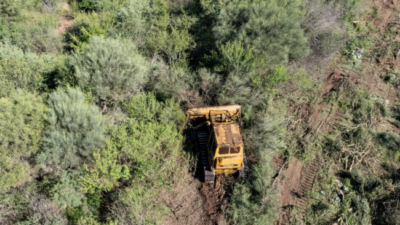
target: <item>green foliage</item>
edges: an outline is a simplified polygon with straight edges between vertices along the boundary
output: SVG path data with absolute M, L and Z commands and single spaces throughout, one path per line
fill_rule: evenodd
M 250 72 L 254 68 L 254 64 L 256 59 L 252 49 L 248 49 L 244 47 L 242 42 L 238 41 L 231 42 L 229 41 L 220 47 L 222 48 L 220 49 L 222 57 L 222 65 L 229 67 L 224 70 L 236 73 L 234 74 L 246 73 Z
M 290 80 L 290 76 L 288 71 L 288 67 L 282 66 L 276 66 L 275 68 L 266 73 L 259 73 L 255 71 L 252 75 L 251 73 L 251 81 L 252 85 L 263 91 L 271 91 L 273 87 L 280 83 Z
M 55 61 L 55 58 L 50 55 L 38 55 L 34 53 L 26 52 L 25 53 L 17 47 L 9 44 L 0 43 L 0 96 L 6 96 L 15 89 L 19 88 L 28 91 L 35 92 L 43 89 L 44 85 L 43 83 L 44 75 L 52 70 L 54 66 L 52 65 Z
M 171 27 L 171 32 L 164 31 L 160 31 L 148 37 L 148 45 L 153 52 L 159 52 L 165 55 L 167 60 L 170 65 L 184 61 L 188 55 L 184 52 L 194 46 L 194 41 L 187 30 L 182 30 Z
M 126 1 L 114 0 L 72 0 L 72 3 L 77 6 L 78 9 L 83 10 L 88 12 L 95 11 L 102 11 L 111 10 L 121 4 L 121 2 L 125 2 Z
M 124 37 L 128 38 L 132 38 L 138 46 L 139 48 L 143 46 L 145 40 L 143 40 L 151 25 L 149 19 L 150 21 L 150 15 L 153 11 L 150 5 L 151 1 L 147 0 L 128 0 L 125 4 L 117 9 L 115 16 L 115 27 L 116 31 Z
M 227 212 L 230 219 L 230 223 L 235 224 L 273 224 L 278 214 L 278 206 L 277 201 L 274 197 L 275 193 L 271 185 L 271 181 L 274 174 L 274 171 L 270 163 L 272 155 L 285 146 L 283 140 L 284 134 L 283 119 L 282 114 L 269 110 L 264 113 L 260 113 L 251 123 L 246 125 L 248 128 L 243 130 L 243 138 L 245 142 L 246 152 L 250 161 L 253 161 L 253 166 L 251 172 L 250 177 L 246 183 L 235 185 L 231 199 L 232 204 Z
M 345 20 L 349 22 L 352 21 L 359 12 L 362 11 L 362 3 L 366 2 L 364 1 L 366 0 L 336 0 L 332 2 L 338 7 L 342 7 L 345 12 L 344 17 Z
M 158 94 L 164 98 L 172 98 L 177 99 L 184 102 L 191 102 L 194 95 L 193 92 L 196 92 L 196 81 L 194 76 L 190 72 L 186 71 L 182 68 L 176 67 L 172 67 L 172 68 L 156 77 L 154 81 L 154 89 Z
M 112 139 L 118 148 L 122 158 L 129 162 L 129 165 L 134 165 L 132 171 L 134 176 L 128 188 L 118 191 L 118 198 L 113 205 L 110 217 L 118 221 L 122 224 L 130 224 L 138 222 L 143 223 L 159 223 L 170 213 L 165 203 L 160 201 L 159 192 L 160 188 L 170 186 L 179 179 L 176 174 L 182 169 L 181 164 L 184 158 L 180 149 L 182 137 L 178 130 L 184 121 L 184 113 L 180 110 L 179 106 L 176 102 L 172 101 L 161 102 L 157 101 L 153 93 L 143 93 L 133 97 L 129 103 L 125 105 L 125 110 L 130 118 L 121 123 L 112 134 Z
M 138 54 L 137 50 L 134 44 L 128 41 L 113 39 L 108 39 L 100 37 L 95 37 L 89 41 L 89 45 L 85 47 L 80 51 L 74 53 L 70 59 L 70 64 L 74 67 L 79 85 L 85 90 L 92 90 L 92 94 L 99 100 L 101 99 L 117 103 L 121 101 L 129 98 L 132 94 L 140 92 L 147 79 L 147 64 L 144 58 Z
M 102 146 L 104 142 L 105 122 L 99 109 L 84 102 L 85 98 L 82 92 L 76 89 L 68 88 L 65 90 L 58 88 L 55 92 L 51 93 L 48 100 L 49 110 L 47 121 L 48 124 L 43 133 L 42 144 L 43 142 L 42 150 L 37 157 L 38 163 L 42 165 L 53 165 L 60 166 L 64 168 L 72 167 L 76 167 L 82 164 L 86 159 L 91 158 L 94 151 Z
M 376 134 L 377 140 L 378 138 L 378 143 L 390 150 L 393 151 L 398 151 L 398 147 L 400 144 L 400 136 L 394 133 L 386 132 L 380 132 Z
M 118 165 L 118 152 L 115 146 L 109 141 L 106 148 L 105 148 L 100 151 L 93 153 L 94 165 L 89 167 L 85 163 L 84 168 L 84 175 L 78 179 L 81 185 L 81 189 L 84 193 L 88 193 L 93 194 L 96 192 L 105 191 L 109 191 L 116 185 L 121 178 L 126 180 L 130 178 L 129 168 L 125 165 Z
M 41 6 L 37 0 L 27 1 L 21 1 L 25 4 L 18 5 L 18 11 L 20 11 L 18 16 L 9 17 L 0 15 L 0 40 L 3 42 L 9 42 L 24 50 L 40 53 L 55 53 L 62 50 L 62 39 L 56 34 L 55 29 L 57 25 L 57 16 L 50 13 L 43 13 L 33 10 Z M 35 5 L 28 8 L 32 8 L 29 12 L 24 10 L 27 8 L 27 5 Z
M 9 16 L 17 16 L 19 15 L 22 8 L 21 6 L 23 5 L 23 1 L 19 0 L 3 0 L 0 4 L 0 12 L 1 14 L 5 14 Z
M 0 173 L 0 189 L 4 191 L 12 187 L 17 187 L 32 179 L 30 175 L 33 171 L 27 162 L 20 157 L 28 157 L 37 152 L 39 148 L 41 139 L 41 133 L 44 126 L 44 115 L 46 112 L 46 107 L 40 98 L 38 98 L 32 94 L 27 93 L 21 90 L 16 91 L 11 93 L 9 98 L 0 98 L 0 133 L 2 134 L 0 137 Z
M 351 118 L 348 119 L 357 124 L 365 122 L 370 123 L 375 119 L 381 117 L 382 110 L 381 106 L 379 99 L 375 98 L 368 93 L 364 91 L 359 90 L 359 88 L 352 83 L 347 79 L 344 79 L 337 87 L 335 91 L 330 92 L 329 94 L 325 96 L 325 99 L 334 104 L 337 104 L 339 108 L 345 112 L 351 113 Z
M 248 48 L 252 48 L 257 56 L 265 57 L 271 65 L 279 64 L 285 64 L 291 59 L 297 59 L 308 54 L 309 50 L 307 41 L 301 28 L 301 24 L 303 17 L 300 0 L 286 0 L 282 1 L 274 0 L 248 0 L 244 1 L 236 0 L 232 0 L 227 5 L 222 8 L 218 17 L 216 26 L 213 28 L 217 40 L 220 40 L 223 44 L 231 40 L 236 40 L 240 41 Z
M 190 35 L 188 29 L 194 21 L 185 15 L 185 14 L 177 16 L 174 20 L 171 19 L 168 6 L 165 0 L 157 0 L 153 2 L 152 9 L 152 17 L 151 21 L 152 27 L 146 39 L 148 48 L 151 52 L 162 54 L 170 65 L 174 65 L 177 64 L 181 66 L 185 66 L 187 54 L 186 51 L 194 47 L 195 45 L 194 39 L 192 35 Z
M 82 205 L 85 199 L 84 194 L 80 192 L 79 188 L 80 188 L 79 184 L 77 181 L 79 173 L 73 171 L 69 172 L 67 171 L 63 171 L 58 182 L 51 188 L 50 194 L 54 202 L 60 206 L 61 208 L 66 209 L 67 207 L 72 208 L 78 207 Z
M 270 108 L 264 111 L 259 113 L 251 120 L 247 122 L 245 127 L 243 130 L 243 137 L 246 148 L 246 152 L 249 156 L 249 157 L 254 159 L 261 164 L 266 163 L 263 158 L 268 156 L 272 157 L 272 155 L 280 149 L 285 147 L 283 139 L 285 133 L 284 122 L 284 118 L 276 112 L 275 112 Z
M 41 136 L 41 132 L 44 126 L 44 115 L 46 112 L 46 106 L 43 104 L 42 99 L 34 95 L 19 89 L 11 93 L 9 98 L 0 98 L 0 131 L 2 134 L 0 137 L 0 150 L 3 156 L 7 155 L 11 157 L 29 156 L 32 153 L 36 153 L 39 148 Z
M 118 200 L 114 204 L 112 208 L 112 213 L 111 217 L 119 222 L 119 224 L 134 224 L 138 223 L 143 224 L 159 224 L 163 222 L 165 217 L 168 215 L 169 211 L 166 205 L 157 203 L 156 199 L 158 197 L 153 187 L 147 187 L 142 185 L 138 183 L 133 183 L 131 186 L 119 192 Z
M 341 206 L 341 210 L 343 214 L 343 221 L 347 224 L 363 224 L 370 225 L 371 223 L 370 207 L 368 202 L 367 199 L 359 197 L 360 196 L 350 196 L 353 198 L 347 198 L 345 202 L 343 202 Z
M 121 149 L 125 154 L 125 158 L 135 165 L 134 169 L 135 179 L 140 180 L 146 180 L 150 181 L 155 185 L 165 184 L 170 182 L 177 165 L 174 163 L 179 156 L 179 149 L 181 138 L 175 125 L 156 122 L 139 121 L 132 119 L 121 125 L 118 131 L 118 136 L 115 137 L 117 143 L 120 143 Z
M 164 102 L 157 101 L 156 97 L 154 93 L 143 93 L 133 96 L 129 102 L 125 104 L 125 108 L 130 118 L 134 118 L 139 121 L 146 122 L 158 122 L 164 124 L 172 124 L 178 127 L 184 125 L 186 119 L 184 114 L 177 103 L 177 102 L 171 99 L 168 99 Z
M 14 224 L 23 225 L 40 224 L 63 225 L 67 224 L 66 218 L 61 209 L 47 197 L 38 193 L 39 191 L 33 183 L 30 184 L 23 187 L 25 188 L 15 189 L 10 192 L 0 192 L 0 215 L 1 213 L 0 222 L 2 224 Z
M 244 77 L 244 75 L 237 75 L 232 73 L 227 76 L 225 83 L 220 88 L 218 95 L 218 101 L 220 105 L 238 104 L 242 106 L 244 110 L 244 113 L 249 115 L 256 111 L 256 108 L 260 108 L 266 102 L 267 98 L 267 93 L 263 93 L 259 90 L 253 88 L 249 85 L 248 78 Z
M 101 25 L 97 14 L 93 12 L 89 14 L 85 14 L 79 18 L 77 18 L 72 27 L 67 31 L 66 35 L 65 40 L 70 50 L 80 50 L 87 45 L 90 39 L 95 36 L 104 36 L 106 32 L 104 28 Z

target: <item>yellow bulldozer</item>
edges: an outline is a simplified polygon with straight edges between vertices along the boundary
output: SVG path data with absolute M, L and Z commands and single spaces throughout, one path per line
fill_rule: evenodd
M 197 108 L 192 108 L 187 111 L 187 115 L 189 119 L 189 126 L 191 127 L 192 135 L 197 151 L 200 151 L 201 162 L 204 174 L 204 181 L 207 183 L 214 183 L 216 176 L 224 174 L 227 175 L 236 174 L 240 177 L 246 176 L 248 172 L 248 168 L 246 156 L 244 152 L 244 146 L 240 129 L 241 125 L 241 105 L 227 105 L 229 106 L 224 106 Z

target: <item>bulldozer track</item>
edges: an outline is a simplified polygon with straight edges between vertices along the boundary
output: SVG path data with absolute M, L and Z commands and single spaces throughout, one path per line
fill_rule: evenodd
M 247 176 L 249 172 L 249 169 L 246 156 L 244 152 L 243 155 L 244 153 L 243 163 L 244 161 L 244 169 L 239 171 L 239 176 L 242 177 L 242 178 Z
M 201 153 L 200 154 L 200 158 L 203 171 L 204 175 L 204 182 L 213 184 L 215 179 L 215 174 L 211 169 L 208 158 L 208 138 L 209 136 L 207 130 L 201 128 L 196 130 L 192 128 L 192 136 L 194 143 L 195 141 L 196 150 Z
M 282 158 L 278 157 L 273 157 L 272 161 L 273 161 L 274 166 L 275 164 L 275 174 L 278 175 L 278 173 L 284 165 L 285 161 Z
M 318 172 L 321 167 L 322 162 L 319 158 L 315 158 L 317 159 L 312 160 L 308 166 L 307 166 L 302 174 L 303 174 L 300 181 L 300 187 L 298 193 L 297 191 L 296 200 L 296 206 L 301 212 L 305 212 L 308 206 L 308 202 L 309 200 L 307 196 L 306 197 L 306 192 L 312 189 L 316 177 Z

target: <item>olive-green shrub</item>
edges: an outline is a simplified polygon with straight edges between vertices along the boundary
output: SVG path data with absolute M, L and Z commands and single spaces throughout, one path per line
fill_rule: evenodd
M 48 100 L 49 112 L 46 118 L 47 126 L 43 132 L 42 143 L 42 150 L 36 159 L 40 165 L 52 165 L 59 166 L 63 168 L 76 167 L 80 166 L 86 159 L 91 158 L 94 151 L 103 146 L 104 142 L 105 126 L 105 121 L 100 111 L 97 107 L 85 103 L 85 97 L 81 90 L 69 88 L 65 90 L 59 88 L 50 95 Z
M 127 40 L 111 39 L 100 37 L 93 37 L 83 49 L 72 54 L 70 58 L 70 63 L 75 70 L 79 85 L 86 91 L 91 91 L 96 100 L 105 100 L 109 102 L 120 102 L 127 99 L 134 94 L 141 92 L 147 80 L 147 62 L 138 52 L 135 45 Z
M 39 150 L 41 142 L 41 133 L 44 127 L 44 115 L 47 109 L 42 100 L 34 95 L 20 90 L 11 93 L 9 98 L 0 98 L 0 184 L 0 190 L 5 191 L 12 187 L 17 187 L 32 179 L 31 175 L 34 171 L 25 158 L 28 158 Z

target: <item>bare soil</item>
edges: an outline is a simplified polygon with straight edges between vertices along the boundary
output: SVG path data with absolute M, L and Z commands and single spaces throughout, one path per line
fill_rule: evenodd
M 71 13 L 70 5 L 66 2 L 65 2 L 63 3 L 62 4 L 62 8 L 66 16 L 61 17 L 55 30 L 55 33 L 60 36 L 66 32 L 66 30 L 72 26 L 73 20 L 72 16 L 70 15 Z
M 313 186 L 318 171 L 319 171 L 321 162 L 317 159 L 309 161 L 306 165 L 298 159 L 293 157 L 290 162 L 287 168 L 280 170 L 278 175 L 275 180 L 273 184 L 278 192 L 278 197 L 280 204 L 280 208 L 279 217 L 275 224 L 278 225 L 289 224 L 291 220 L 291 213 L 293 209 L 295 209 L 300 212 L 304 212 L 308 207 L 308 197 L 306 196 L 306 192 L 311 190 Z

